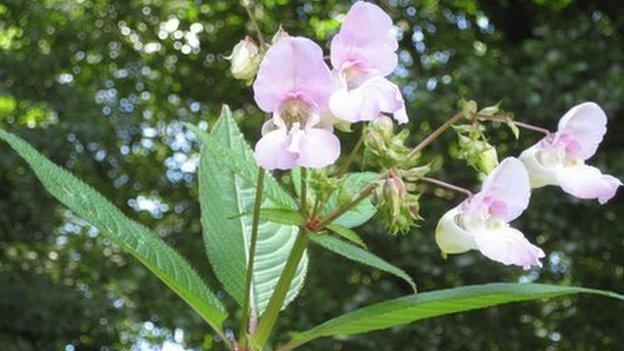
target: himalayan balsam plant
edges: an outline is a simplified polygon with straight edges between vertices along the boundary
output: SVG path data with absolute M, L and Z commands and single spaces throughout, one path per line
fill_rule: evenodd
M 588 101 L 570 109 L 560 120 L 556 132 L 514 120 L 496 105 L 479 109 L 474 101 L 460 101 L 458 112 L 414 147 L 406 146 L 407 130 L 396 132 L 397 126 L 410 123 L 400 88 L 387 77 L 396 69 L 398 44 L 390 17 L 379 6 L 359 1 L 349 9 L 338 32 L 331 41 L 329 56 L 311 39 L 289 35 L 282 29 L 270 40 L 266 40 L 250 13 L 259 45 L 249 36 L 236 45 L 230 57 L 233 76 L 251 85 L 256 105 L 268 115 L 253 151 L 246 143 L 227 106 L 210 132 L 187 125 L 201 143 L 201 160 L 198 175 L 204 245 L 213 270 L 225 291 L 237 302 L 241 312 L 229 315 L 221 301 L 182 256 L 145 227 L 127 218 L 96 191 L 44 157 L 21 139 L 0 129 L 0 137 L 23 157 L 50 193 L 141 262 L 187 303 L 211 326 L 220 342 L 230 350 L 291 350 L 317 338 L 368 332 L 433 317 L 506 303 L 581 293 L 597 294 L 624 300 L 624 296 L 600 290 L 539 284 L 496 283 L 417 293 L 415 281 L 401 269 L 368 251 L 364 239 L 353 230 L 376 216 L 391 234 L 406 233 L 421 220 L 419 210 L 425 182 L 459 192 L 466 198 L 442 216 L 431 239 L 445 256 L 477 249 L 484 257 L 518 269 L 539 269 L 545 252 L 511 224 L 529 207 L 532 189 L 553 185 L 574 197 L 606 203 L 623 183 L 584 162 L 595 153 L 606 131 L 607 116 L 597 104 Z M 297 297 L 304 284 L 309 259 L 306 248 L 313 244 L 402 279 L 412 288 L 413 294 L 381 302 L 349 312 L 307 330 L 274 336 L 279 312 Z M 426 148 L 447 130 L 454 130 L 458 138 L 457 157 L 482 175 L 483 183 L 478 193 L 429 176 L 435 167 L 421 159 Z M 487 141 L 486 124 L 507 124 L 518 137 L 519 127 L 543 134 L 543 138 L 518 157 L 507 157 L 499 163 L 496 148 Z M 359 123 L 363 134 L 349 153 L 341 149 L 340 136 Z M 362 152 L 369 171 L 350 172 L 351 164 Z M 239 320 L 234 324 L 224 322 L 235 316 Z

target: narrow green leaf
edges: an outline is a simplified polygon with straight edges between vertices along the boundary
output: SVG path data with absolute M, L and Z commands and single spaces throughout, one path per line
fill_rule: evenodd
M 300 226 L 305 224 L 305 218 L 298 212 L 290 210 L 280 209 L 263 208 L 260 212 L 260 218 L 274 223 L 285 224 L 289 225 Z
M 416 293 L 416 286 L 413 280 L 401 269 L 393 265 L 364 249 L 328 235 L 324 235 L 310 235 L 310 240 L 325 248 L 349 259 L 378 269 L 394 275 L 402 279 L 408 283 Z
M 0 138 L 9 144 L 31 167 L 48 192 L 73 211 L 107 236 L 141 262 L 194 309 L 223 337 L 221 326 L 227 315 L 221 303 L 214 295 L 199 275 L 180 254 L 169 246 L 156 235 L 143 226 L 131 220 L 99 193 L 64 169 L 51 162 L 23 140 L 0 129 Z
M 516 140 L 518 140 L 520 136 L 520 130 L 516 124 L 511 120 L 510 119 L 507 123 L 508 128 L 511 130 Z
M 221 117 L 210 134 L 189 125 L 203 143 L 199 173 L 199 183 L 204 243 L 207 255 L 217 277 L 222 283 L 226 291 L 241 305 L 244 299 L 248 248 L 251 236 L 252 216 L 245 214 L 251 214 L 255 199 L 255 188 L 258 169 L 251 149 L 240 132 L 228 108 L 224 107 Z M 251 307 L 256 315 L 261 314 L 267 305 L 273 290 L 285 265 L 298 231 L 297 225 L 283 225 L 277 219 L 281 213 L 282 223 L 288 212 L 297 207 L 295 203 L 270 174 L 266 174 L 263 198 L 263 215 L 272 217 L 272 221 L 262 220 L 259 226 L 251 293 Z M 295 298 L 303 285 L 307 271 L 308 257 L 304 254 L 286 299 L 286 304 Z
M 350 241 L 366 249 L 367 247 L 365 243 L 358 234 L 354 231 L 348 228 L 337 225 L 327 225 L 326 228 L 335 233 L 339 235 L 345 239 Z
M 336 335 L 355 334 L 384 329 L 425 319 L 460 312 L 478 309 L 511 302 L 535 300 L 573 294 L 585 293 L 599 295 L 624 300 L 624 296 L 612 292 L 578 287 L 566 287 L 542 284 L 495 283 L 491 284 L 468 286 L 422 293 L 412 296 L 408 296 L 382 302 L 353 311 L 328 321 L 314 328 L 304 332 L 293 333 L 291 342 L 279 350 L 289 350 L 317 338 Z

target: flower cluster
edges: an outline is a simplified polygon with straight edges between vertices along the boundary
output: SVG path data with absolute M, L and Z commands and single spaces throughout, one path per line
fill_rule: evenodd
M 255 101 L 263 111 L 272 114 L 272 118 L 265 123 L 262 137 L 255 147 L 255 155 L 260 166 L 267 170 L 290 169 L 297 165 L 312 168 L 320 168 L 333 164 L 340 155 L 340 142 L 333 132 L 333 125 L 341 121 L 350 123 L 376 120 L 384 113 L 391 114 L 400 123 L 405 123 L 408 119 L 399 87 L 385 78 L 396 68 L 398 43 L 393 33 L 393 25 L 389 16 L 377 6 L 366 2 L 356 2 L 347 14 L 340 30 L 331 41 L 331 56 L 332 71 L 325 62 L 322 49 L 308 38 L 283 36 L 268 49 L 261 63 L 253 87 Z
M 331 41 L 328 67 L 322 48 L 310 39 L 289 35 L 281 29 L 274 37 L 270 46 L 264 46 L 258 51 L 249 37 L 236 46 L 232 58 L 232 73 L 237 78 L 253 82 L 254 97 L 259 108 L 272 116 L 263 125 L 261 138 L 255 146 L 255 157 L 259 165 L 266 170 L 288 170 L 296 166 L 319 169 L 317 193 L 329 192 L 338 187 L 342 173 L 334 178 L 321 169 L 335 163 L 341 152 L 340 141 L 334 133 L 334 127 L 357 122 L 372 122 L 364 128 L 363 143 L 374 164 L 383 170 L 375 197 L 379 213 L 392 233 L 404 232 L 420 219 L 418 183 L 426 181 L 465 192 L 468 198 L 443 216 L 436 227 L 436 242 L 444 255 L 478 250 L 492 260 L 525 268 L 540 266 L 545 253 L 509 224 L 528 208 L 532 188 L 558 184 L 565 192 L 582 199 L 596 199 L 602 204 L 611 199 L 622 184 L 617 178 L 602 174 L 597 168 L 584 164 L 596 151 L 606 131 L 606 115 L 597 104 L 589 102 L 574 107 L 561 118 L 556 133 L 525 124 L 530 129 L 546 132 L 546 137 L 522 153 L 519 158 L 508 157 L 499 163 L 496 148 L 487 141 L 482 119 L 507 123 L 518 138 L 518 126 L 506 116 L 500 117 L 498 104 L 478 111 L 475 101 L 460 101 L 461 111 L 447 122 L 446 128 L 453 126 L 459 138 L 457 157 L 486 176 L 481 191 L 473 194 L 468 190 L 425 176 L 431 170 L 429 166 L 418 165 L 420 150 L 439 135 L 435 132 L 413 149 L 406 146 L 407 129 L 395 134 L 393 125 L 409 122 L 400 88 L 387 78 L 396 68 L 398 44 L 391 19 L 380 7 L 360 0 L 348 12 L 339 31 Z M 327 196 L 317 196 L 315 207 L 323 203 Z M 468 119 L 468 124 L 454 125 L 462 118 Z M 356 198 L 361 199 L 372 193 L 373 188 Z M 354 198 L 347 194 L 347 203 Z M 315 218 L 316 210 L 308 217 Z
M 478 250 L 490 259 L 509 265 L 517 265 L 527 269 L 533 266 L 541 266 L 540 259 L 544 257 L 544 252 L 539 248 L 528 241 L 521 232 L 509 226 L 509 222 L 516 218 L 528 207 L 531 188 L 537 188 L 549 185 L 559 185 L 565 192 L 582 199 L 597 199 L 602 205 L 612 198 L 622 183 L 615 177 L 602 174 L 597 168 L 587 165 L 583 162 L 594 155 L 606 131 L 606 114 L 596 103 L 587 102 L 572 108 L 560 119 L 557 132 L 551 133 L 521 154 L 520 159 L 512 158 L 505 159 L 488 175 L 483 184 L 482 190 L 445 214 L 439 222 L 436 231 L 436 242 L 444 254 L 455 254 L 474 249 Z

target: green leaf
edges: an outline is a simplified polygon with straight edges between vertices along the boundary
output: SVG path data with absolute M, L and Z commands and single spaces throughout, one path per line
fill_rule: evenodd
M 518 140 L 520 136 L 520 130 L 515 123 L 511 120 L 510 119 L 507 123 L 508 128 L 511 130 L 516 140 Z
M 379 175 L 373 172 L 356 172 L 345 175 L 342 186 L 331 195 L 323 211 L 323 215 L 329 213 L 339 205 L 341 198 L 354 198 L 358 194 L 371 182 L 378 179 Z M 336 219 L 333 224 L 348 228 L 353 228 L 362 225 L 373 217 L 376 212 L 376 208 L 373 204 L 370 198 L 361 202 L 354 208 Z M 299 167 L 295 167 L 291 172 L 292 180 L 296 192 L 299 194 L 301 171 Z
M 497 283 L 493 284 L 478 285 L 421 293 L 417 295 L 403 297 L 378 303 L 367 307 L 361 308 L 330 320 L 305 332 L 294 333 L 288 345 L 280 350 L 288 350 L 314 339 L 329 336 L 361 333 L 383 329 L 424 319 L 465 311 L 478 309 L 511 302 L 543 299 L 572 294 L 584 293 L 601 295 L 624 300 L 624 296 L 610 292 L 578 287 L 565 287 L 542 284 L 529 284 Z
M 222 114 L 211 135 L 195 127 L 191 127 L 203 143 L 199 175 L 199 183 L 204 243 L 207 255 L 217 277 L 222 283 L 226 291 L 242 306 L 244 298 L 248 247 L 251 236 L 252 216 L 239 214 L 247 214 L 252 212 L 255 199 L 255 190 L 258 168 L 255 162 L 252 151 L 241 134 L 228 108 L 224 107 Z M 295 208 L 295 203 L 270 174 L 266 174 L 263 198 L 264 215 L 273 215 L 274 221 L 261 220 L 259 226 L 251 293 L 251 306 L 255 314 L 260 315 L 264 310 L 276 285 L 295 240 L 299 228 L 295 225 L 286 225 L 274 223 L 279 210 L 283 215 Z M 304 254 L 285 301 L 285 306 L 296 297 L 304 283 L 308 261 L 307 255 Z
M 339 197 L 349 195 L 352 199 L 356 196 L 368 185 L 379 178 L 379 174 L 372 172 L 357 172 L 345 175 L 344 182 L 341 188 L 334 193 L 330 198 L 326 207 L 326 214 L 339 206 Z M 376 208 L 369 197 L 361 202 L 354 208 L 336 219 L 333 224 L 348 228 L 353 228 L 364 224 L 374 216 L 376 212 Z
M 233 172 L 245 183 L 255 186 L 258 168 L 253 157 L 253 153 L 240 132 L 235 122 L 231 116 L 231 111 L 226 114 L 222 114 L 222 117 L 227 115 L 229 118 L 220 118 L 215 128 L 225 121 L 227 126 L 219 137 L 215 134 L 210 134 L 191 124 L 185 124 L 196 136 L 201 141 L 207 152 L 210 153 L 217 163 Z M 279 205 L 275 207 L 293 210 L 297 208 L 295 200 L 282 188 L 271 175 L 265 178 L 264 195 Z M 224 138 L 225 133 L 230 133 L 229 145 Z M 223 109 L 229 111 L 226 106 Z
M 289 225 L 300 226 L 305 224 L 305 218 L 298 212 L 290 210 L 281 209 L 263 208 L 260 212 L 260 218 L 274 223 L 285 224 Z
M 402 279 L 408 283 L 416 293 L 416 286 L 413 280 L 401 269 L 393 265 L 364 249 L 328 235 L 310 234 L 310 240 L 327 249 L 354 261 L 370 266 L 394 275 Z
M 64 169 L 56 165 L 39 153 L 25 141 L 0 129 L 0 138 L 8 143 L 30 166 L 49 193 L 116 243 L 131 254 L 141 262 L 194 309 L 223 337 L 221 326 L 227 315 L 222 305 L 199 275 L 179 253 L 166 244 L 163 240 L 143 226 L 131 220 L 99 193 Z
M 326 228 L 333 232 L 363 248 L 366 248 L 366 244 L 357 233 L 352 230 L 348 228 L 337 225 L 327 225 Z

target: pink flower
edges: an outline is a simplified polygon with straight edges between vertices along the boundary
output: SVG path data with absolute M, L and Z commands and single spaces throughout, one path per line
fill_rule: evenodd
M 444 254 L 453 254 L 462 253 L 473 249 L 478 250 L 487 257 L 507 265 L 517 265 L 527 269 L 533 266 L 541 266 L 540 258 L 545 257 L 544 252 L 538 247 L 530 243 L 521 232 L 509 225 L 511 221 L 520 216 L 528 206 L 530 195 L 529 177 L 523 164 L 517 158 L 506 158 L 487 176 L 481 191 L 448 212 L 440 220 L 436 229 L 436 242 Z
M 255 146 L 255 157 L 260 166 L 267 170 L 280 169 L 290 169 L 297 165 L 312 168 L 320 168 L 334 163 L 340 154 L 340 144 L 338 139 L 332 132 L 331 124 L 328 120 L 328 101 L 331 94 L 336 90 L 336 85 L 329 69 L 323 59 L 322 49 L 311 40 L 301 37 L 284 37 L 271 46 L 264 58 L 253 86 L 255 101 L 263 111 L 273 114 L 273 118 L 267 122 L 263 128 L 263 136 Z
M 333 94 L 329 101 L 330 110 L 336 117 L 349 122 L 368 121 L 376 119 L 383 113 L 391 114 L 400 123 L 406 123 L 408 119 L 401 93 L 397 85 L 391 82 L 384 77 L 392 73 L 397 65 L 398 60 L 396 52 L 399 43 L 393 33 L 393 26 L 391 18 L 380 8 L 373 4 L 360 1 L 352 6 L 345 19 L 338 34 L 331 41 L 331 62 L 336 76 L 340 84 L 340 89 Z
M 622 185 L 619 179 L 609 175 L 602 174 L 599 169 L 585 164 L 585 161 L 594 155 L 606 132 L 606 126 L 607 118 L 603 110 L 596 104 L 592 102 L 586 102 L 572 108 L 560 119 L 557 132 L 553 133 L 523 152 L 520 157 L 529 172 L 531 185 L 534 189 L 548 185 L 559 185 L 565 192 L 582 199 L 598 199 L 600 204 L 604 204 L 614 196 L 618 187 Z

